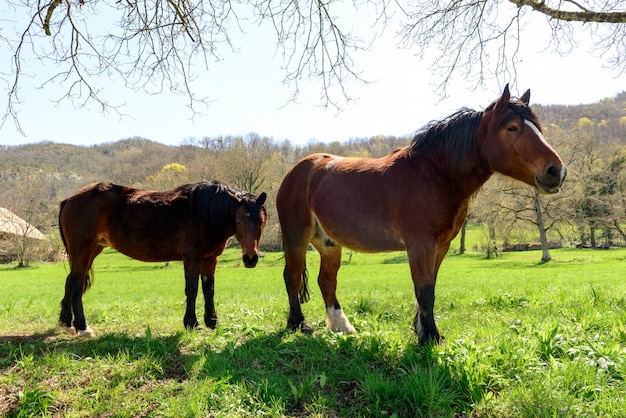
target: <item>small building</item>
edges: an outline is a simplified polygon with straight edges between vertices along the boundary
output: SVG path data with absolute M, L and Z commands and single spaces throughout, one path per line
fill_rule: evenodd
M 9 210 L 5 208 L 0 207 L 0 240 L 6 240 L 10 239 L 14 236 L 22 237 L 25 236 L 34 239 L 44 239 L 45 235 L 39 231 L 39 230 L 17 215 Z

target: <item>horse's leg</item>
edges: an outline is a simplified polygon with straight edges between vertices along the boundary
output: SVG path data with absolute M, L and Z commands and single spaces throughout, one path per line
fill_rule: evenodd
M 76 335 L 76 329 L 73 322 L 73 311 L 72 307 L 73 303 L 73 293 L 82 292 L 82 285 L 86 272 L 81 273 L 77 273 L 73 270 L 67 275 L 64 296 L 61 302 L 61 310 L 59 318 L 60 325 L 65 327 L 66 331 L 72 335 Z
M 416 306 L 413 324 L 414 330 L 418 336 L 420 344 L 425 344 L 431 341 L 439 342 L 441 337 L 435 323 L 434 314 L 436 271 L 437 262 L 438 258 L 434 250 L 434 245 L 432 250 L 424 247 L 423 243 L 416 245 L 414 249 L 407 248 L 411 273 L 414 285 L 414 289 L 416 298 Z
M 70 254 L 71 270 L 66 280 L 65 291 L 64 297 L 61 302 L 60 324 L 65 325 L 67 331 L 74 336 L 77 332 L 79 336 L 92 337 L 96 335 L 86 322 L 82 300 L 82 296 L 87 289 L 87 277 L 91 266 L 95 258 L 103 249 L 101 246 L 86 244 L 80 247 L 82 250 L 81 254 Z
M 303 225 L 300 220 L 291 218 L 287 220 L 284 214 L 281 218 L 281 228 L 283 236 L 283 240 L 285 259 L 285 267 L 283 273 L 284 280 L 288 296 L 289 304 L 289 311 L 287 325 L 292 330 L 299 330 L 304 333 L 313 333 L 313 328 L 306 321 L 300 304 L 307 301 L 301 299 L 301 290 L 306 288 L 306 253 L 312 228 L 311 226 Z
M 214 278 L 217 261 L 217 257 L 205 259 L 203 263 L 201 273 L 203 296 L 204 296 L 205 306 L 204 320 L 207 327 L 214 329 L 219 325 L 219 321 L 217 315 L 214 304 Z
M 311 241 L 320 254 L 320 270 L 318 278 L 318 283 L 325 303 L 326 313 L 326 321 L 328 329 L 334 332 L 343 332 L 347 334 L 355 334 L 356 330 L 351 324 L 343 312 L 336 296 L 337 280 L 337 274 L 341 264 L 342 247 L 337 244 L 317 236 Z
M 307 290 L 306 263 L 306 252 L 315 227 L 315 221 L 309 205 L 308 188 L 311 175 L 314 169 L 314 161 L 304 161 L 295 165 L 285 177 L 277 193 L 276 200 L 276 207 L 282 234 L 285 258 L 285 266 L 283 274 L 289 301 L 289 310 L 287 326 L 294 330 L 298 329 L 306 333 L 313 333 L 313 328 L 306 322 L 300 303 L 306 301 L 307 293 L 300 290 Z
M 61 326 L 65 326 L 68 331 L 73 327 L 72 314 L 72 283 L 77 279 L 73 278 L 77 275 L 72 270 L 68 275 L 66 279 L 65 289 L 63 298 L 61 302 L 61 310 L 59 318 L 59 322 Z
M 186 309 L 184 317 L 184 326 L 188 329 L 196 329 L 199 325 L 197 319 L 195 310 L 196 306 L 196 300 L 198 291 L 199 271 L 200 270 L 195 262 L 191 263 L 184 261 L 185 281 Z
M 287 325 L 292 330 L 299 330 L 304 333 L 313 333 L 313 328 L 306 321 L 301 306 L 300 293 L 303 283 L 305 271 L 306 251 L 307 244 L 302 248 L 289 249 L 285 244 L 285 266 L 283 274 L 285 284 L 288 295 L 289 305 L 289 311 Z

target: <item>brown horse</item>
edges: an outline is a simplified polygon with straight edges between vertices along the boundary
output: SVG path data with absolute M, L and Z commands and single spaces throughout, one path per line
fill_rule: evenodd
M 195 310 L 200 275 L 205 303 L 204 322 L 210 328 L 216 328 L 218 320 L 214 305 L 214 276 L 218 259 L 233 234 L 243 247 L 243 264 L 250 269 L 258 262 L 258 243 L 266 223 L 265 192 L 257 196 L 222 183 L 201 182 L 194 184 L 187 184 L 166 192 L 140 190 L 108 183 L 96 183 L 85 187 L 61 203 L 59 217 L 60 233 L 68 255 L 71 270 L 66 280 L 65 295 L 61 303 L 60 323 L 70 332 L 90 337 L 95 335 L 86 322 L 81 297 L 91 284 L 89 272 L 96 256 L 100 254 L 104 247 L 109 246 L 134 259 L 151 262 L 182 260 L 186 281 L 185 292 L 187 300 L 184 324 L 187 329 L 199 327 Z
M 337 275 L 344 246 L 360 252 L 376 252 L 406 250 L 417 302 L 413 325 L 421 343 L 441 338 L 435 323 L 433 311 L 437 273 L 452 240 L 456 236 L 465 220 L 470 199 L 495 171 L 536 187 L 540 193 L 556 193 L 567 175 L 562 159 L 544 139 L 538 118 L 529 107 L 530 90 L 520 98 L 511 100 L 508 84 L 501 97 L 481 112 L 464 109 L 439 122 L 432 124 L 416 135 L 411 144 L 382 158 L 346 158 L 325 154 L 310 155 L 298 162 L 285 177 L 278 192 L 276 203 L 284 242 L 285 258 L 284 278 L 289 301 L 288 327 L 310 333 L 313 329 L 305 320 L 301 307 L 308 297 L 305 265 L 307 248 L 310 242 L 320 254 L 321 262 L 318 281 L 326 308 L 326 321 L 329 329 L 346 333 L 356 332 L 342 311 L 336 296 Z

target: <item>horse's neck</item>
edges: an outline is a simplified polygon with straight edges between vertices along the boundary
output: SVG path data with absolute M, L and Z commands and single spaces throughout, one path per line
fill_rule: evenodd
M 443 157 L 439 161 L 430 155 L 417 156 L 413 155 L 406 149 L 398 153 L 395 157 L 396 162 L 390 166 L 397 164 L 401 165 L 405 165 L 416 171 L 416 175 L 421 181 L 427 177 L 442 184 L 442 190 L 449 194 L 453 193 L 463 200 L 471 198 L 491 176 L 494 172 L 485 161 L 480 160 L 476 155 L 471 155 L 464 159 L 461 164 L 455 164 Z M 427 176 L 424 174 L 428 172 Z
M 493 175 L 494 171 L 488 167 L 486 163 L 484 164 L 475 162 L 471 163 L 468 162 L 466 166 L 458 170 L 458 177 L 466 180 L 462 180 L 462 186 L 465 190 L 464 193 L 468 196 L 473 196 L 489 179 Z

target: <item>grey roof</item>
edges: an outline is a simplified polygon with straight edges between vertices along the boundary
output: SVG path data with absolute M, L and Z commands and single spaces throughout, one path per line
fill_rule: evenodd
M 6 234 L 23 236 L 26 231 L 27 237 L 37 239 L 43 239 L 46 237 L 39 230 L 9 210 L 5 208 L 0 207 L 0 234 Z

